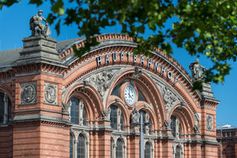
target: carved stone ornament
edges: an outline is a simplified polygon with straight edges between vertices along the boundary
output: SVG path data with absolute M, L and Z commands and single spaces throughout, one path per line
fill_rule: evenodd
M 30 29 L 32 32 L 32 36 L 39 36 L 41 35 L 46 37 L 50 35 L 50 31 L 48 25 L 48 23 L 44 17 L 42 16 L 43 12 L 42 10 L 39 10 L 38 13 L 30 18 Z M 44 22 L 45 24 L 42 23 Z
M 111 109 L 109 108 L 107 108 L 103 110 L 102 113 L 102 120 L 109 121 L 110 121 L 110 117 Z
M 200 133 L 200 120 L 201 116 L 200 118 L 200 113 L 195 113 L 194 116 L 194 132 L 196 133 Z
M 139 124 L 140 120 L 140 113 L 135 109 L 134 109 L 131 114 L 131 121 L 133 125 L 135 125 Z
M 207 115 L 206 118 L 206 126 L 207 130 L 211 131 L 213 128 L 213 116 L 209 115 Z
M 168 88 L 167 87 L 163 87 L 163 97 L 166 104 L 165 105 L 167 110 L 170 110 L 175 104 L 177 100 L 178 102 L 178 99 L 176 95 Z
M 36 83 L 25 83 L 21 84 L 21 104 L 31 104 L 36 102 Z
M 96 74 L 93 75 L 86 79 L 89 83 L 90 84 L 92 84 L 96 89 L 102 97 L 104 96 L 106 91 L 109 87 L 111 85 L 111 81 L 113 77 L 118 70 L 114 69 L 116 70 L 105 70 Z
M 45 102 L 51 104 L 57 104 L 57 85 L 52 84 L 48 83 L 45 83 L 44 88 L 44 90 Z
M 189 67 L 192 73 L 192 76 L 194 80 L 201 80 L 205 77 L 205 73 L 206 69 L 201 65 L 200 64 L 198 60 L 196 61 L 192 63 L 191 63 Z

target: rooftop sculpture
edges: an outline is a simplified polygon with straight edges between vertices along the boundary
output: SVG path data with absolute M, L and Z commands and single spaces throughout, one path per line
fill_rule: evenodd
M 37 14 L 30 18 L 30 29 L 32 32 L 32 36 L 38 36 L 42 35 L 42 36 L 46 37 L 50 35 L 50 31 L 48 25 L 48 23 L 44 17 L 42 16 L 43 12 L 42 10 L 39 10 Z

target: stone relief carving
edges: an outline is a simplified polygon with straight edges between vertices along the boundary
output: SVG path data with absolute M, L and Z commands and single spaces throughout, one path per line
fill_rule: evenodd
M 110 115 L 111 109 L 109 108 L 107 108 L 103 110 L 102 113 L 102 119 L 108 121 L 110 121 Z
M 140 113 L 135 109 L 134 109 L 131 114 L 131 121 L 133 125 L 136 125 L 140 123 Z
M 176 102 L 177 104 L 178 99 L 176 95 L 168 88 L 164 86 L 162 89 L 163 89 L 163 98 L 166 104 L 165 105 L 167 110 L 170 110 L 175 104 Z
M 36 102 L 36 83 L 25 83 L 21 84 L 21 104 L 31 104 Z
M 45 98 L 45 102 L 51 104 L 57 104 L 57 85 L 52 84 L 48 83 L 45 83 L 44 90 L 45 90 L 44 94 Z
M 200 133 L 200 120 L 201 116 L 200 118 L 200 113 L 195 113 L 194 116 L 194 132 L 196 133 Z
M 207 115 L 206 118 L 206 127 L 208 131 L 209 129 L 209 131 L 213 129 L 213 116 L 209 115 Z
M 173 107 L 179 103 L 184 102 L 178 94 L 179 93 L 175 93 L 175 90 L 172 90 L 167 84 L 157 77 L 156 77 L 152 74 L 148 72 L 146 73 L 155 81 L 156 85 L 160 91 L 163 97 L 165 103 L 165 107 L 167 111 L 170 111 Z
M 114 70 L 110 69 L 112 70 L 105 70 L 96 74 L 93 75 L 86 79 L 86 80 L 88 83 L 93 85 L 102 97 L 104 96 L 106 91 L 109 87 L 111 85 L 111 81 L 115 74 L 118 70 Z

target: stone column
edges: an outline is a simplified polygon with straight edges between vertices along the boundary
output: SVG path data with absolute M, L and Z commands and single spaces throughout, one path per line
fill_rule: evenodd
M 120 132 L 121 128 L 121 111 L 118 107 L 117 112 L 117 117 L 118 115 L 117 120 L 117 128 Z
M 80 101 L 79 104 L 79 125 L 83 126 L 81 125 L 83 125 L 84 118 L 83 118 L 84 106 L 83 102 Z

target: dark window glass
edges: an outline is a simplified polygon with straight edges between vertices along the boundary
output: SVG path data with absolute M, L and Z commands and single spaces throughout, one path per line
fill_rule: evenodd
M 120 122 L 121 126 L 121 130 L 125 129 L 124 128 L 124 122 L 123 113 L 121 111 Z
M 0 93 L 0 124 L 3 123 L 4 119 L 4 94 L 2 93 Z
M 117 129 L 117 107 L 113 105 L 109 108 L 111 109 L 110 118 L 111 126 L 113 129 Z
M 144 155 L 145 153 L 145 158 L 151 158 L 151 145 L 148 141 L 145 145 L 145 152 Z
M 123 140 L 122 139 L 118 139 L 117 141 L 116 148 L 116 158 L 123 158 Z
M 70 111 L 71 123 L 76 124 L 80 123 L 79 122 L 79 105 L 78 107 L 79 103 L 79 99 L 75 97 L 74 97 L 72 98 L 71 99 L 71 107 Z
M 171 116 L 171 122 L 170 126 L 171 130 L 173 136 L 176 137 L 176 117 L 175 116 Z
M 86 143 L 85 145 L 86 141 L 85 143 L 85 138 L 81 133 L 78 137 L 77 150 L 77 158 L 85 158 L 86 156 L 85 157 L 86 152 L 85 149 Z
M 70 158 L 73 158 L 73 143 L 74 145 L 73 141 L 74 143 L 73 137 L 74 136 L 70 135 Z
M 181 146 L 177 145 L 179 146 L 176 146 L 175 158 L 181 158 L 181 150 L 182 150 Z
M 83 125 L 87 125 L 87 113 L 85 107 L 83 110 Z

